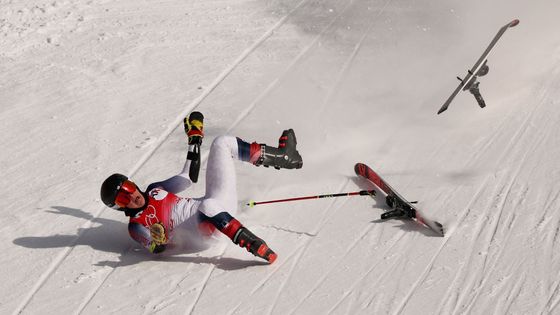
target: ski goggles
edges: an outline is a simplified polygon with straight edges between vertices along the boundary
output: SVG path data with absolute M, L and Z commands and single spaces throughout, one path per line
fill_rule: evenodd
M 115 205 L 116 205 L 121 208 L 126 208 L 126 207 L 130 202 L 132 198 L 131 194 L 132 195 L 137 189 L 136 185 L 131 181 L 127 180 L 122 183 L 122 184 L 117 193 L 115 200 Z

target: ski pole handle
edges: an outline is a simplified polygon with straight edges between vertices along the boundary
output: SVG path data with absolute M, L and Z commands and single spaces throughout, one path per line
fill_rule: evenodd
M 285 202 L 304 200 L 313 199 L 330 198 L 348 196 L 354 196 L 359 195 L 363 196 L 367 195 L 372 197 L 376 195 L 375 190 L 362 190 L 360 191 L 331 194 L 317 195 L 312 196 L 298 197 L 283 199 L 265 201 L 261 201 L 257 202 L 252 200 L 246 205 L 252 207 L 256 205 Z

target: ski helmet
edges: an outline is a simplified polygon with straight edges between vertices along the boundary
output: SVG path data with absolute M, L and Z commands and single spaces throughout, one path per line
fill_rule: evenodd
M 118 193 L 123 184 L 129 178 L 124 175 L 116 173 L 110 176 L 105 180 L 101 186 L 100 195 L 102 200 L 104 204 L 111 208 L 119 210 L 124 210 L 115 204 L 115 200 Z

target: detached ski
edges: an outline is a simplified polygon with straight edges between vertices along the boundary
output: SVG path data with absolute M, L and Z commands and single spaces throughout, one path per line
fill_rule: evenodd
M 447 110 L 452 101 L 461 90 L 465 91 L 469 89 L 475 97 L 478 103 L 481 108 L 485 107 L 485 103 L 482 98 L 478 89 L 478 84 L 476 87 L 476 91 L 471 91 L 471 87 L 475 85 L 479 76 L 483 76 L 488 73 L 489 68 L 487 64 L 487 58 L 489 54 L 498 41 L 506 31 L 508 29 L 516 26 L 520 23 L 518 19 L 515 19 L 500 28 L 488 46 L 473 66 L 467 73 L 463 79 L 459 78 L 460 84 L 453 92 L 439 110 L 436 114 L 440 114 L 446 110 Z
M 362 163 L 357 163 L 354 168 L 357 175 L 363 177 L 373 183 L 375 186 L 386 194 L 386 203 L 391 209 L 381 215 L 381 219 L 402 218 L 407 218 L 414 219 L 419 223 L 430 229 L 437 234 L 444 237 L 444 230 L 442 224 L 436 221 L 431 220 L 425 217 L 423 213 L 412 204 L 399 194 L 384 180 L 368 166 Z

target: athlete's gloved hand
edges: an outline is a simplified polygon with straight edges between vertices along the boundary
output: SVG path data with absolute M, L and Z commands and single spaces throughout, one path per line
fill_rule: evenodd
M 152 239 L 153 242 L 158 245 L 162 245 L 167 243 L 167 239 L 164 226 L 160 223 L 156 223 L 150 226 L 150 232 Z
M 191 145 L 196 144 L 201 145 L 203 137 L 204 137 L 203 124 L 204 117 L 203 117 L 202 113 L 194 111 L 188 116 L 184 118 L 184 130 L 188 137 L 188 144 Z
M 150 242 L 148 249 L 151 253 L 156 254 L 158 254 L 162 252 L 166 249 L 166 245 L 165 244 L 161 245 L 159 245 L 152 241 L 153 242 Z

